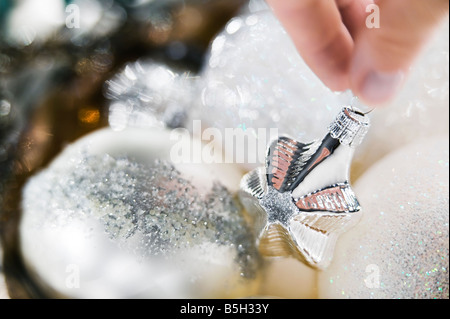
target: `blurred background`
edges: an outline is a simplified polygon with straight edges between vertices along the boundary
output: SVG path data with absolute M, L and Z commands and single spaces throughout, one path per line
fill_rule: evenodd
M 65 0 L 0 0 L 0 232 L 3 246 L 0 250 L 0 261 L 3 254 L 3 264 L 0 268 L 0 276 L 6 277 L 10 298 L 41 297 L 40 292 L 24 276 L 23 266 L 17 253 L 17 228 L 20 210 L 20 190 L 27 178 L 50 162 L 55 155 L 67 144 L 88 133 L 108 125 L 108 106 L 104 92 L 104 83 L 128 62 L 145 57 L 195 75 L 201 69 L 204 55 L 212 39 L 223 27 L 227 21 L 250 3 L 244 0 Z M 0 277 L 0 287 L 6 280 Z

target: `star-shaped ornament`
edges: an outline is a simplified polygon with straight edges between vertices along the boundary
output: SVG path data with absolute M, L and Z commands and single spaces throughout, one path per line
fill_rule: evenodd
M 331 261 L 335 244 L 338 236 L 357 223 L 359 217 L 360 205 L 349 183 L 349 170 L 355 147 L 361 143 L 369 127 L 369 120 L 367 115 L 350 107 L 344 107 L 328 128 L 328 132 L 323 139 L 309 143 L 302 143 L 283 135 L 271 143 L 266 156 L 266 166 L 254 170 L 245 175 L 241 182 L 240 197 L 254 224 L 260 251 L 264 256 L 293 256 L 313 267 L 326 268 Z

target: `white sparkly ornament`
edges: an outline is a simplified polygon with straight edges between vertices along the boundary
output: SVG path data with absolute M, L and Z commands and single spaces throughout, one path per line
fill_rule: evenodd
M 171 69 L 167 65 L 149 60 L 143 60 L 127 64 L 123 69 L 111 79 L 106 82 L 106 89 L 105 96 L 112 101 L 109 108 L 109 125 L 115 130 L 122 130 L 127 127 L 143 128 L 156 126 L 177 127 L 183 126 L 196 89 L 195 78 L 186 73 L 182 74 Z
M 229 21 L 224 30 L 213 40 L 204 70 L 200 73 L 201 77 L 199 85 L 201 90 L 199 107 L 191 114 L 191 118 L 200 119 L 210 126 L 223 130 L 227 128 L 241 128 L 245 131 L 256 131 L 260 128 L 268 129 L 273 128 L 278 129 L 278 135 L 287 134 L 298 140 L 311 140 L 322 137 L 326 130 L 327 125 L 332 121 L 343 105 L 347 105 L 352 101 L 350 92 L 338 94 L 328 89 L 306 65 L 299 55 L 291 40 L 279 22 L 268 9 L 236 17 Z M 253 168 L 263 163 L 247 163 L 246 168 Z M 237 152 L 244 152 L 238 148 Z
M 371 167 L 356 183 L 354 187 L 363 208 L 362 218 L 358 225 L 340 238 L 336 247 L 335 256 L 329 268 L 319 275 L 319 298 L 389 298 L 414 299 L 449 298 L 449 279 L 448 275 L 449 259 L 449 145 L 448 136 L 427 139 L 410 144 L 387 156 Z
M 20 227 L 21 250 L 27 268 L 32 278 L 51 296 L 82 298 L 193 298 L 242 297 L 255 294 L 258 282 L 259 258 L 250 233 L 239 208 L 232 195 L 238 186 L 241 175 L 235 166 L 221 164 L 173 163 L 173 148 L 179 141 L 171 140 L 169 131 L 158 129 L 132 129 L 116 132 L 108 128 L 91 134 L 69 146 L 43 171 L 28 181 L 23 193 L 23 214 Z
M 6 38 L 9 43 L 15 46 L 21 47 L 30 45 L 34 42 L 41 44 L 53 35 L 57 33 L 59 27 L 63 27 L 65 22 L 64 1 L 62 0 L 43 0 L 39 2 L 31 0 L 21 0 L 16 6 L 8 17 L 7 22 L 7 31 Z

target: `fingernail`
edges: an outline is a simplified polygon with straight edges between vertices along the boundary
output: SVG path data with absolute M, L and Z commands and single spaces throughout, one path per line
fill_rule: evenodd
M 362 82 L 361 89 L 361 94 L 364 99 L 370 101 L 374 103 L 381 103 L 385 102 L 391 98 L 398 90 L 404 78 L 404 75 L 402 71 L 397 72 L 389 73 L 373 71 L 369 71 L 366 76 Z

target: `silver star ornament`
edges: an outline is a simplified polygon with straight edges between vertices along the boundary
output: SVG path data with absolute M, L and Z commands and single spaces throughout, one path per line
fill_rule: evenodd
M 360 213 L 360 205 L 349 183 L 349 170 L 355 147 L 361 143 L 369 128 L 369 119 L 367 115 L 351 107 L 344 107 L 329 126 L 327 135 L 322 139 L 308 143 L 302 143 L 286 136 L 280 136 L 270 144 L 267 151 L 265 167 L 261 167 L 249 172 L 241 179 L 240 198 L 253 223 L 259 249 L 263 256 L 292 256 L 312 267 L 322 269 L 327 267 L 331 261 L 338 236 L 357 223 Z

